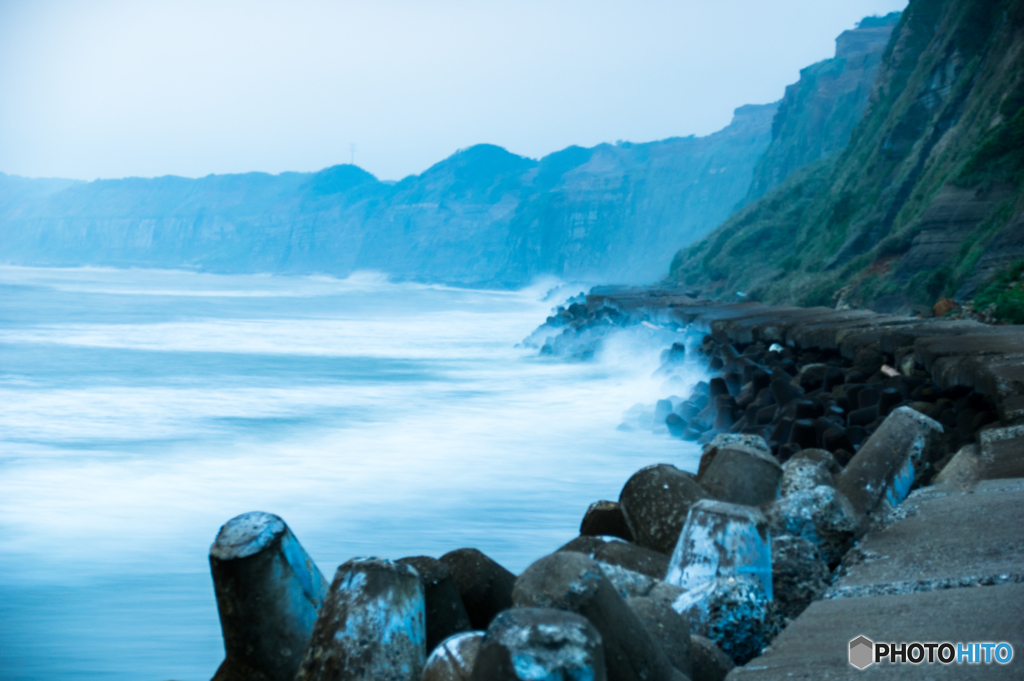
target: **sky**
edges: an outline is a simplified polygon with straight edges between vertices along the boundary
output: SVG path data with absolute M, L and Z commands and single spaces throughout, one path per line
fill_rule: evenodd
M 386 181 L 418 173 L 460 149 L 479 143 L 493 143 L 535 159 L 567 146 L 709 134 L 727 125 L 736 106 L 777 101 L 802 68 L 833 55 L 835 37 L 864 17 L 905 9 L 906 0 L 638 0 L 611 2 L 604 0 L 297 0 L 269 2 L 258 0 L 0 0 L 0 173 L 83 179 L 173 175 L 198 177 L 213 173 L 309 171 L 352 161 Z

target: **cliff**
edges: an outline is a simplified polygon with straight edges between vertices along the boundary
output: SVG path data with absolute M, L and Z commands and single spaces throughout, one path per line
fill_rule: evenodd
M 741 293 L 756 300 L 869 307 L 888 312 L 916 304 L 930 306 L 943 296 L 966 298 L 1024 254 L 1024 6 L 1023 0 L 911 0 L 886 48 L 865 113 L 842 153 L 804 166 L 763 197 L 736 213 L 704 240 L 676 254 L 669 279 L 719 295 Z
M 845 31 L 837 37 L 835 57 L 812 65 L 802 70 L 800 80 L 787 88 L 773 122 L 772 141 L 758 163 L 746 198 L 747 202 L 755 200 L 779 184 L 800 167 L 838 152 L 845 148 L 854 129 L 863 115 L 889 38 L 900 16 L 898 11 L 884 17 L 864 19 L 856 29 Z
M 666 253 L 704 234 L 722 221 L 747 191 L 754 165 L 769 143 L 775 104 L 739 108 L 731 125 L 710 136 L 678 138 L 643 144 L 600 145 L 590 149 L 572 147 L 535 161 L 490 145 L 474 146 L 398 183 L 383 183 L 355 166 L 338 166 L 315 173 L 222 175 L 193 179 L 170 177 L 81 182 L 0 177 L 0 261 L 11 264 L 188 267 L 224 272 L 326 273 L 343 276 L 357 269 L 376 269 L 400 278 L 482 286 L 520 286 L 538 275 L 553 274 L 572 279 L 612 279 L 630 282 L 651 281 L 664 271 Z
M 776 104 L 739 107 L 729 127 L 706 137 L 677 138 L 646 144 L 601 145 L 592 149 L 571 148 L 545 158 L 531 178 L 532 199 L 517 210 L 510 225 L 506 271 L 510 279 L 522 281 L 542 272 L 570 278 L 638 283 L 653 281 L 665 271 L 665 253 L 702 236 L 727 217 L 748 188 L 755 162 L 768 145 Z

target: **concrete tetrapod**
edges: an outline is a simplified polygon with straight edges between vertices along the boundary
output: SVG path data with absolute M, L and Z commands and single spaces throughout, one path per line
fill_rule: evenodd
M 582 554 L 571 552 L 559 552 L 540 559 L 527 568 L 517 580 L 513 592 L 513 602 L 516 607 L 551 608 L 573 612 L 586 617 L 601 634 L 609 681 L 669 681 L 675 672 L 664 652 L 650 636 L 643 625 L 614 588 L 596 561 Z
M 669 563 L 669 557 L 662 553 L 613 537 L 580 536 L 559 548 L 558 551 L 572 551 L 583 553 L 600 562 L 619 566 L 659 580 L 664 579 Z
M 215 681 L 293 681 L 327 591 L 327 582 L 282 519 L 269 513 L 251 512 L 233 518 L 221 528 L 210 550 L 209 558 L 225 646 L 225 659 L 214 677 Z
M 932 446 L 944 430 L 938 422 L 908 407 L 899 407 L 893 411 L 862 446 L 846 466 L 837 483 L 837 489 L 846 497 L 861 516 L 891 509 L 903 501 L 908 494 L 922 465 L 928 461 Z
M 481 642 L 470 681 L 605 681 L 609 678 L 606 671 L 601 635 L 585 617 L 561 610 L 544 608 L 516 608 L 501 613 L 493 620 Z
M 705 637 L 694 634 L 691 638 L 692 681 L 724 681 L 729 673 L 735 666 L 732 660 L 712 641 Z
M 673 667 L 688 677 L 692 676 L 691 643 L 688 620 L 671 608 L 672 600 L 648 596 L 626 598 L 626 603 L 647 629 L 652 638 L 659 643 Z
M 426 657 L 425 643 L 426 635 L 424 592 L 420 577 L 414 568 L 406 564 L 378 558 L 356 558 L 348 561 L 339 567 L 326 598 L 295 681 L 419 681 Z
M 444 640 L 460 632 L 466 632 L 472 629 L 469 618 L 458 590 L 447 566 L 439 560 L 426 556 L 401 558 L 397 562 L 411 565 L 418 573 L 423 584 L 426 610 L 426 641 L 428 653 Z
M 782 468 L 774 456 L 757 448 L 733 443 L 719 448 L 705 470 L 698 478 L 699 485 L 712 497 L 732 503 L 756 506 L 770 502 L 778 496 L 780 483 L 783 473 Z
M 481 644 L 485 633 L 481 631 L 471 631 L 457 634 L 449 637 L 436 646 L 427 659 L 422 676 L 420 681 L 469 681 L 472 675 Z
M 830 566 L 837 565 L 854 540 L 859 526 L 857 513 L 847 498 L 830 485 L 820 485 L 812 489 L 796 491 L 783 497 L 766 507 L 765 511 L 771 532 L 778 535 L 785 534 L 801 537 L 810 541 L 816 546 Z
M 713 641 L 737 664 L 744 664 L 759 654 L 782 629 L 783 619 L 775 603 L 767 598 L 759 582 L 745 575 L 739 575 L 732 577 L 720 577 L 683 593 L 672 602 L 672 609 L 688 618 L 692 632 L 707 637 Z
M 580 536 L 613 536 L 621 538 L 627 541 L 632 541 L 633 537 L 630 531 L 624 515 L 618 502 L 602 500 L 593 503 L 589 506 L 581 523 Z
M 693 475 L 668 464 L 657 464 L 643 468 L 630 477 L 621 492 L 619 502 L 636 544 L 666 554 L 671 553 L 686 518 L 687 511 L 693 503 L 710 495 L 699 485 Z
M 439 560 L 448 566 L 473 628 L 479 630 L 485 630 L 493 618 L 500 612 L 512 606 L 511 594 L 515 579 L 515 575 L 477 549 L 465 548 L 455 550 L 441 556 Z
M 772 600 L 771 541 L 766 518 L 757 508 L 711 500 L 702 500 L 691 508 L 685 525 L 680 535 L 665 579 L 666 583 L 691 590 L 718 577 L 745 575 L 759 581 L 768 600 Z

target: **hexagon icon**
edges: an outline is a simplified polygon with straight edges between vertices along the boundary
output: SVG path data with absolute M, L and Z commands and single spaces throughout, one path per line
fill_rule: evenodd
M 873 642 L 869 639 L 863 636 L 859 636 L 849 642 L 849 661 L 851 665 L 861 670 L 873 664 Z

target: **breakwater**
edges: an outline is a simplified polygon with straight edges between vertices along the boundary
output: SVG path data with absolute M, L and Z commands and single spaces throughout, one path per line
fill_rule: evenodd
M 549 318 L 544 352 L 583 358 L 598 350 L 603 337 L 628 323 L 667 324 L 705 331 L 699 342 L 665 348 L 665 374 L 688 356 L 706 363 L 713 377 L 681 399 L 660 407 L 671 434 L 705 444 L 697 474 L 654 462 L 628 478 L 617 501 L 595 501 L 581 521 L 581 536 L 515 575 L 475 549 L 461 549 L 437 558 L 355 559 L 340 566 L 330 587 L 280 519 L 251 513 L 226 523 L 210 553 L 215 573 L 233 577 L 217 586 L 227 657 L 215 678 L 393 679 L 604 679 L 839 678 L 857 674 L 863 648 L 876 641 L 1005 642 L 1020 649 L 1024 641 L 1019 615 L 1024 602 L 1024 441 L 1022 388 L 1024 338 L 1018 329 L 967 322 L 900 318 L 864 312 L 717 304 L 675 291 L 598 290 Z M 892 668 L 901 676 L 963 673 L 941 662 Z M 1014 677 L 1021 661 L 994 659 L 978 675 Z M 264 604 L 239 624 L 229 616 L 255 601 Z M 310 640 L 304 650 L 279 640 Z

